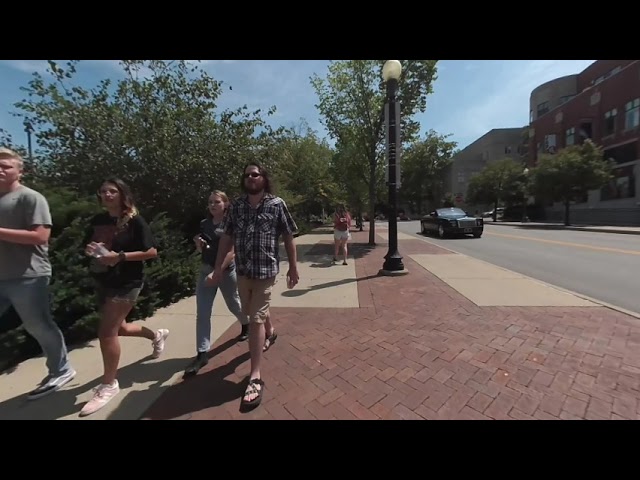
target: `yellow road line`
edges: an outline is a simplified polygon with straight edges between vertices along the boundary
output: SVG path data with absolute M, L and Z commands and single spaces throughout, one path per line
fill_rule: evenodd
M 606 247 L 594 246 L 576 243 L 553 240 L 535 238 L 516 235 L 502 234 L 484 231 L 484 235 L 490 235 L 499 237 L 516 239 L 521 240 L 525 240 L 571 247 L 575 247 L 584 249 L 631 255 L 640 255 L 640 251 L 632 250 L 628 250 Z

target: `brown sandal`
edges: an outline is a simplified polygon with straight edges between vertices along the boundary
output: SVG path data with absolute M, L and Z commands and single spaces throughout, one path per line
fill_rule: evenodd
M 270 347 L 274 344 L 277 338 L 277 334 L 275 330 L 274 330 L 270 336 L 265 339 L 265 343 L 263 347 L 263 352 L 264 352 L 268 351 Z

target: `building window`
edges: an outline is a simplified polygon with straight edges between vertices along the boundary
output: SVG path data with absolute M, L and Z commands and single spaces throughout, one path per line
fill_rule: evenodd
M 505 146 L 504 153 L 508 155 L 512 153 L 512 151 L 511 146 Z
M 625 129 L 629 129 L 637 127 L 640 123 L 640 98 L 636 98 L 635 100 L 628 102 L 625 106 Z
M 538 119 L 541 116 L 545 114 L 550 110 L 548 101 L 542 103 L 537 106 L 537 115 Z
M 544 136 L 544 152 L 552 154 L 556 152 L 557 143 L 556 140 L 556 134 L 549 134 Z
M 567 146 L 574 145 L 575 143 L 575 129 L 576 128 L 572 127 L 568 129 L 567 129 L 565 133 L 565 145 Z
M 607 136 L 615 134 L 615 126 L 617 113 L 617 109 L 613 109 L 607 112 L 606 112 L 604 116 L 605 120 L 604 121 L 603 136 Z

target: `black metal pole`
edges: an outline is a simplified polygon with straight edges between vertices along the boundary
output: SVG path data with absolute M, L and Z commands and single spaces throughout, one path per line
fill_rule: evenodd
M 394 79 L 389 79 L 387 83 L 387 96 L 389 105 L 387 122 L 388 134 L 388 165 L 389 171 L 388 175 L 389 201 L 390 205 L 388 250 L 383 267 L 383 271 L 388 272 L 397 272 L 404 271 L 404 266 L 398 248 L 397 213 L 397 190 L 396 165 L 399 160 L 398 158 L 399 145 L 396 144 L 397 134 L 397 130 L 401 126 L 396 124 L 396 111 L 397 105 L 396 94 L 398 85 L 398 81 Z
M 33 161 L 32 150 L 32 141 L 31 130 L 28 130 L 27 135 L 28 133 L 28 149 L 29 161 L 31 162 Z
M 29 162 L 33 162 L 32 151 L 32 138 L 31 133 L 32 135 L 33 128 L 30 123 L 26 122 L 25 123 L 25 130 L 27 134 L 28 148 Z

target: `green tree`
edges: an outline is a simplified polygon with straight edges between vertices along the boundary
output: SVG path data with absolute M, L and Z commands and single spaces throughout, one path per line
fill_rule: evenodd
M 327 78 L 321 78 L 317 75 L 312 76 L 311 82 L 319 98 L 317 107 L 330 136 L 341 146 L 352 144 L 360 153 L 351 157 L 351 161 L 358 161 L 360 170 L 369 174 L 366 183 L 368 188 L 370 217 L 369 244 L 375 244 L 375 228 L 374 209 L 376 201 L 376 190 L 385 174 L 380 172 L 384 157 L 384 145 L 385 133 L 383 127 L 384 105 L 386 97 L 386 89 L 381 73 L 384 60 L 341 60 L 331 62 Z M 411 142 L 419 132 L 420 126 L 414 117 L 416 113 L 426 111 L 426 98 L 432 91 L 432 84 L 436 77 L 436 60 L 407 60 L 403 62 L 403 72 L 399 83 L 398 98 L 402 111 L 401 122 L 402 142 Z
M 316 132 L 311 129 L 305 120 L 301 120 L 299 125 L 290 130 L 287 135 L 282 141 L 282 155 L 279 161 L 276 177 L 280 186 L 279 191 L 288 197 L 288 204 L 294 212 L 304 217 L 308 220 L 311 215 L 320 215 L 336 201 L 338 188 L 333 179 L 330 171 L 333 151 L 326 140 L 320 139 Z
M 533 193 L 546 200 L 561 201 L 565 208 L 564 222 L 566 226 L 570 225 L 570 204 L 585 197 L 590 190 L 602 188 L 612 177 L 613 162 L 604 159 L 602 148 L 596 145 L 591 140 L 587 140 L 581 145 L 573 145 L 560 150 L 554 155 L 540 155 L 537 166 L 530 172 Z
M 417 212 L 422 213 L 424 202 L 437 202 L 444 196 L 444 175 L 447 168 L 451 163 L 453 154 L 457 145 L 456 142 L 446 140 L 451 135 L 441 135 L 431 130 L 425 134 L 425 138 L 413 143 L 407 148 L 402 157 L 402 181 L 401 192 L 402 198 L 414 204 Z
M 497 209 L 500 203 L 508 201 L 515 198 L 521 198 L 523 195 L 522 190 L 525 186 L 523 182 L 523 173 L 524 167 L 510 158 L 506 158 L 491 163 L 484 168 L 480 173 L 476 175 L 470 180 L 466 195 L 468 204 L 494 204 L 493 220 L 497 221 Z
M 259 157 L 270 145 L 272 131 L 264 122 L 260 111 L 250 112 L 246 106 L 233 110 L 218 111 L 217 102 L 223 90 L 223 83 L 214 79 L 197 66 L 185 61 L 160 61 L 122 60 L 121 64 L 126 76 L 114 84 L 111 80 L 102 80 L 93 90 L 72 85 L 78 62 L 72 61 L 63 66 L 49 61 L 52 79 L 36 73 L 25 89 L 27 99 L 16 104 L 21 111 L 18 115 L 28 117 L 36 129 L 43 169 L 51 181 L 89 193 L 95 190 L 100 179 L 110 175 L 121 176 L 132 184 L 140 203 L 156 212 L 165 211 L 174 220 L 183 219 L 196 211 L 202 211 L 203 200 L 213 188 L 235 187 L 242 166 L 237 159 Z M 138 74 L 144 69 L 144 78 Z

